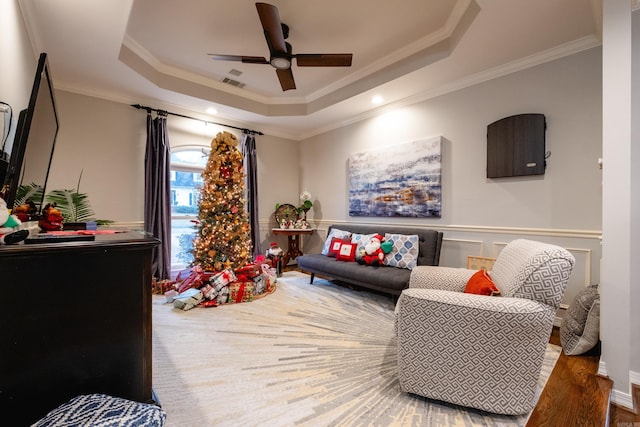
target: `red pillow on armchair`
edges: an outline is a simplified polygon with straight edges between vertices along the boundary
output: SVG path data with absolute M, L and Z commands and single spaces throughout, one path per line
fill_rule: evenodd
M 469 293 L 490 296 L 495 296 L 500 294 L 500 291 L 490 277 L 486 270 L 480 270 L 474 273 L 467 283 L 464 292 Z

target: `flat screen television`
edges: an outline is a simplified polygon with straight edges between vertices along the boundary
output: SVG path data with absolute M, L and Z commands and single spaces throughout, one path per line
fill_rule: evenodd
M 38 189 L 29 194 L 28 198 L 35 205 L 36 216 L 40 213 L 43 206 L 49 172 L 59 127 L 59 123 L 51 77 L 46 53 L 41 53 L 38 62 L 34 82 L 29 100 L 28 107 L 20 112 L 17 125 L 9 163 L 4 181 L 3 196 L 9 208 L 14 207 L 16 201 L 21 203 L 26 200 L 15 200 L 20 186 L 29 186 L 33 189 Z

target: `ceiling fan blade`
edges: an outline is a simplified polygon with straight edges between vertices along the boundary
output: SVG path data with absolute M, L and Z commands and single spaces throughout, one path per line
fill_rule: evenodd
M 275 52 L 287 54 L 284 35 L 278 10 L 275 6 L 265 3 L 261 3 L 257 2 L 256 6 L 264 32 L 267 43 L 271 54 Z
M 297 54 L 295 55 L 298 66 L 306 66 L 331 67 L 352 66 L 352 54 Z
M 208 54 L 213 60 L 232 61 L 239 61 L 245 63 L 266 64 L 270 63 L 264 57 L 252 56 L 229 55 L 213 54 Z
M 296 87 L 293 75 L 291 68 L 286 69 L 276 69 L 276 72 L 281 85 L 283 92 L 291 89 L 296 89 Z

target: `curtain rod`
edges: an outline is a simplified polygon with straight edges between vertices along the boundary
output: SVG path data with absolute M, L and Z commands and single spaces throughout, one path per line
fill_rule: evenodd
M 240 130 L 244 133 L 248 133 L 260 135 L 264 135 L 262 132 L 245 128 L 236 127 L 236 126 L 209 121 L 177 113 L 174 113 L 167 111 L 140 105 L 141 104 L 132 104 L 131 106 L 137 109 L 143 109 L 150 113 L 153 111 L 159 114 L 172 115 L 184 118 L 200 121 L 208 124 L 212 124 L 216 125 L 235 129 Z

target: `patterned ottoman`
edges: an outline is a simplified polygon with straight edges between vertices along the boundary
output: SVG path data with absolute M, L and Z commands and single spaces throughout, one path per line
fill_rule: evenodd
M 77 426 L 108 427 L 162 427 L 166 418 L 166 412 L 156 405 L 141 403 L 101 394 L 79 395 L 66 403 L 51 411 L 43 418 L 31 427 Z

